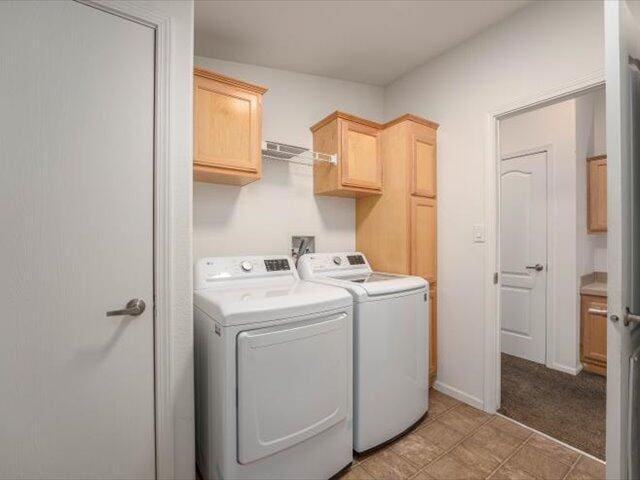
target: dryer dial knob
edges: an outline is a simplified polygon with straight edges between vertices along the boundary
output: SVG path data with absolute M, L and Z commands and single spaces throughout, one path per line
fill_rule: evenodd
M 335 256 L 333 259 L 333 263 L 337 265 L 340 265 L 342 263 L 342 259 L 338 256 Z
M 242 270 L 246 272 L 250 272 L 252 270 L 253 266 L 251 262 L 247 261 L 242 261 L 240 267 L 241 265 Z

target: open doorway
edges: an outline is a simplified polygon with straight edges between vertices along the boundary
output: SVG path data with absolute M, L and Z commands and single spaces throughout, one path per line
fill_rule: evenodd
M 605 455 L 607 263 L 605 102 L 604 87 L 599 87 L 570 98 L 501 118 L 498 125 L 499 257 L 500 271 L 499 314 L 500 320 L 500 413 L 603 460 Z

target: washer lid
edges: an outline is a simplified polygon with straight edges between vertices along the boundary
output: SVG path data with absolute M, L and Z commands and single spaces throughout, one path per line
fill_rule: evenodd
M 250 285 L 238 285 L 197 290 L 194 294 L 194 306 L 213 318 L 223 326 L 230 326 L 264 322 L 311 314 L 328 310 L 352 306 L 352 297 L 345 289 L 304 281 L 294 280 L 278 282 L 254 283 Z
M 356 300 L 362 301 L 370 297 L 402 293 L 428 288 L 428 282 L 421 277 L 374 272 L 357 275 L 345 275 L 339 276 L 319 275 L 311 278 L 310 280 L 322 282 L 323 284 L 339 286 L 348 290 Z

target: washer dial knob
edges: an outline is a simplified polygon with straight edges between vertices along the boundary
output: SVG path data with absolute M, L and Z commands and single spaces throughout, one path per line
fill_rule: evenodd
M 342 263 L 342 259 L 338 256 L 335 256 L 333 259 L 333 263 L 337 265 L 340 265 Z
M 240 265 L 242 270 L 246 272 L 250 272 L 252 270 L 253 266 L 251 262 L 247 261 L 243 261 Z

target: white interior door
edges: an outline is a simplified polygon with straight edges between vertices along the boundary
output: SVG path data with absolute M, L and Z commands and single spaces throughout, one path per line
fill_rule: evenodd
M 547 158 L 546 151 L 502 160 L 500 175 L 500 201 L 501 317 L 501 348 L 502 352 L 544 364 L 546 359 L 546 291 L 547 273 L 546 269 L 547 255 Z
M 153 168 L 155 35 L 153 29 L 79 3 L 69 2 L 0 2 L 0 266 L 0 379 L 0 478 L 151 478 L 155 476 L 153 298 Z M 106 311 L 122 308 L 130 298 L 144 299 L 148 308 L 139 316 L 105 316 Z
M 631 435 L 631 424 L 639 425 L 640 399 L 630 397 L 630 358 L 640 347 L 640 330 L 634 322 L 626 326 L 624 321 L 626 309 L 630 308 L 633 313 L 640 313 L 640 95 L 640 3 L 621 1 L 617 2 L 604 2 L 605 22 L 605 37 L 607 154 L 608 284 L 608 312 L 610 320 L 607 327 L 607 395 L 606 442 L 607 478 L 625 479 L 640 477 L 640 437 Z

